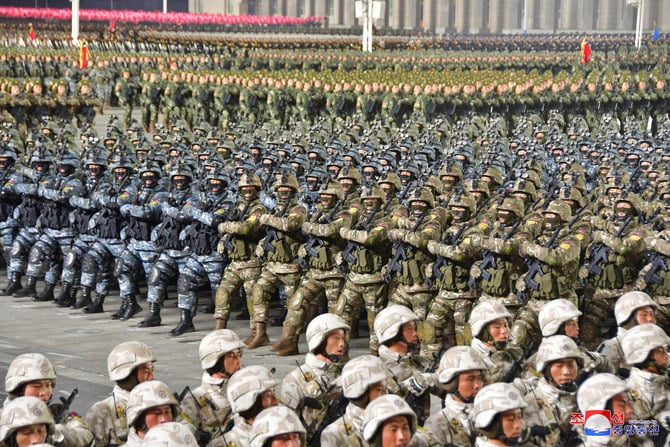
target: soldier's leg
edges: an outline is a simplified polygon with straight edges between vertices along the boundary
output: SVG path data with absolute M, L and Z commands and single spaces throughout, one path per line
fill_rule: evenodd
M 366 285 L 363 292 L 363 298 L 367 313 L 367 319 L 370 335 L 370 345 L 371 353 L 376 354 L 378 350 L 379 344 L 374 328 L 374 321 L 378 313 L 385 308 L 388 300 L 387 293 L 387 284 L 384 282 L 380 282 L 382 283 Z
M 306 324 L 305 322 L 308 306 L 319 306 L 319 298 L 321 297 L 323 288 L 319 282 L 311 278 L 309 270 L 303 277 L 295 292 L 289 299 L 287 303 L 288 312 L 282 328 L 282 333 L 279 340 L 274 344 L 271 349 L 276 351 L 277 355 L 284 356 L 298 354 L 298 339 L 301 331 Z
M 76 309 L 84 308 L 93 303 L 90 298 L 91 292 L 96 286 L 96 282 L 98 277 L 98 267 L 103 264 L 103 257 L 100 251 L 105 249 L 99 243 L 95 243 L 91 249 L 83 256 L 82 265 L 82 271 L 80 281 L 81 293 L 72 307 Z M 99 312 L 102 312 L 101 305 Z M 86 312 L 89 313 L 98 313 L 96 312 Z M 98 309 L 89 309 L 93 311 Z
M 6 288 L 0 291 L 0 294 L 7 296 L 10 295 L 22 289 L 21 279 L 25 272 L 28 251 L 30 247 L 27 247 L 24 240 L 17 236 L 10 247 L 9 256 L 9 265 L 8 269 L 12 271 L 12 276 L 9 281 Z
M 354 313 L 357 312 L 360 314 L 361 303 L 363 302 L 363 296 L 362 287 L 357 285 L 350 280 L 346 280 L 344 284 L 341 292 L 339 295 L 337 303 L 330 312 L 339 315 L 350 327 L 354 319 Z
M 338 302 L 339 296 L 344 284 L 344 277 L 338 278 L 333 278 L 323 281 L 327 304 L 327 308 L 329 313 L 336 313 Z M 360 311 L 360 305 L 359 308 Z
M 538 321 L 538 313 L 544 301 L 530 300 L 522 307 L 512 325 L 510 332 L 510 345 L 519 348 L 523 348 L 529 344 L 532 346 L 538 346 L 541 339 L 541 334 Z
M 455 342 L 455 334 L 452 303 L 453 305 L 453 301 L 448 299 L 449 291 L 440 291 L 430 305 L 426 318 L 424 329 L 424 338 L 425 342 L 422 342 L 422 346 L 430 357 L 439 353 L 446 347 L 454 346 Z
M 85 253 L 89 248 L 85 242 L 78 238 L 74 242 L 71 248 L 64 257 L 63 262 L 63 267 L 61 275 L 61 292 L 55 300 L 58 307 L 68 307 L 74 304 L 75 295 L 74 293 L 75 287 L 78 283 L 81 272 L 81 261 Z
M 72 234 L 62 234 L 54 238 L 56 245 L 54 246 L 54 250 L 48 257 L 48 267 L 45 273 L 45 288 L 35 297 L 35 301 L 51 301 L 55 300 L 54 293 L 55 286 L 61 276 L 64 260 L 67 254 L 72 248 L 73 238 Z
M 177 275 L 180 273 L 180 264 L 183 265 L 186 261 L 186 257 L 174 257 L 166 253 L 162 253 L 151 267 L 147 281 L 147 301 L 153 312 L 158 312 L 162 306 L 166 295 L 168 279 Z M 128 295 L 131 297 L 134 295 Z
M 589 350 L 595 350 L 604 339 L 608 338 L 611 322 L 614 322 L 613 307 L 614 300 L 609 300 L 604 296 L 596 291 L 593 297 L 586 301 L 580 323 L 580 338 Z
M 57 241 L 44 232 L 31 248 L 28 257 L 28 264 L 26 272 L 28 283 L 26 287 L 13 295 L 16 297 L 22 297 L 31 296 L 35 298 L 38 295 L 36 291 L 36 283 L 39 278 L 43 277 L 47 267 L 47 263 L 57 250 Z
M 230 315 L 230 305 L 232 297 L 239 289 L 242 286 L 243 280 L 238 273 L 234 262 L 227 266 L 227 267 L 224 271 L 223 277 L 216 293 L 215 300 L 215 309 L 214 316 L 216 323 L 215 329 L 219 329 L 226 328 Z
M 474 301 L 474 298 L 460 298 L 455 300 L 454 299 L 453 310 L 453 318 L 455 326 L 455 339 L 457 345 L 465 345 L 470 343 L 465 333 L 465 328 L 470 316 Z
M 252 326 L 250 336 L 244 342 L 248 349 L 252 349 L 269 344 L 269 338 L 267 335 L 266 328 L 268 317 L 269 302 L 272 294 L 278 287 L 281 283 L 280 278 L 275 274 L 267 270 L 263 270 L 257 282 L 252 286 L 250 298 L 252 322 Z
M 180 322 L 170 331 L 170 335 L 177 336 L 187 332 L 193 332 L 195 328 L 192 320 L 195 313 L 196 300 L 197 300 L 196 294 L 199 283 L 204 279 L 205 271 L 203 266 L 193 257 L 189 257 L 186 261 L 184 267 L 179 269 L 179 274 L 177 286 L 178 296 L 178 307 L 180 310 Z

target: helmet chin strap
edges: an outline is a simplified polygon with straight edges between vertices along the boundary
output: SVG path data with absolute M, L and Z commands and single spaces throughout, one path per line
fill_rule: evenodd
M 458 389 L 452 394 L 463 402 L 468 404 L 472 404 L 474 401 L 474 396 L 472 397 L 467 398 L 462 395 Z

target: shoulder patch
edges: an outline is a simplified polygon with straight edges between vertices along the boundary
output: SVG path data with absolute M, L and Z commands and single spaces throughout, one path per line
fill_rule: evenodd
M 571 248 L 571 244 L 567 242 L 563 242 L 558 246 L 562 249 L 566 250 L 570 248 Z
M 487 230 L 489 226 L 485 223 L 479 223 L 478 226 L 479 229 L 483 231 Z
M 636 242 L 642 239 L 641 238 L 641 237 L 637 235 L 636 236 L 635 234 L 630 236 L 630 239 Z

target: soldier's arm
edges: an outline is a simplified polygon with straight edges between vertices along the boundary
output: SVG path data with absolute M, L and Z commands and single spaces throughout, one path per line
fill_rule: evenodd
M 420 232 L 408 232 L 405 237 L 405 241 L 411 245 L 421 249 L 427 249 L 428 243 L 431 241 L 437 241 L 440 237 L 440 229 L 441 225 L 437 219 L 433 219 L 427 224 L 424 227 Z
M 556 266 L 565 265 L 578 260 L 580 253 L 580 244 L 571 238 L 565 238 L 555 247 L 545 247 L 541 245 L 532 243 L 525 244 L 523 251 L 525 251 L 526 255 L 533 257 L 550 266 Z
M 666 256 L 670 256 L 670 241 L 655 236 L 647 238 L 646 243 L 650 250 L 653 250 L 661 254 Z
M 621 255 L 639 254 L 645 251 L 645 233 L 643 229 L 639 228 L 632 231 L 624 237 L 620 238 L 608 233 L 601 233 L 601 241 L 609 247 L 615 252 Z
M 305 222 L 302 226 L 303 231 L 309 234 L 320 237 L 331 237 L 339 234 L 340 228 L 350 226 L 351 219 L 348 214 L 341 214 L 336 220 L 331 223 L 325 224 L 318 224 L 309 222 Z
M 74 447 L 84 447 L 90 445 L 94 438 L 93 434 L 89 429 L 85 421 L 78 416 L 74 417 L 68 417 L 67 421 L 63 424 L 57 424 L 54 428 L 54 438 L 60 445 Z
M 301 206 L 292 209 L 287 217 L 282 217 L 266 214 L 261 217 L 262 224 L 272 227 L 285 232 L 291 232 L 299 230 L 302 226 L 306 219 L 307 215 L 306 209 Z

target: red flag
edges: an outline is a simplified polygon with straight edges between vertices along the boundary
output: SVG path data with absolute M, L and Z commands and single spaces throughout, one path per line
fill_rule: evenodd
M 36 34 L 32 23 L 30 23 L 29 26 L 29 36 L 31 40 L 35 40 L 36 36 Z
M 88 62 L 88 60 L 90 56 L 88 49 L 88 47 L 85 39 L 83 39 L 80 45 L 80 49 L 79 68 L 83 69 L 87 68 Z
M 110 32 L 114 32 L 115 30 L 115 20 L 112 18 L 111 17 L 109 24 L 109 30 Z
M 581 45 L 581 50 L 582 58 L 581 63 L 584 64 L 588 63 L 590 59 L 591 54 L 591 50 L 590 45 L 585 36 L 582 40 Z

